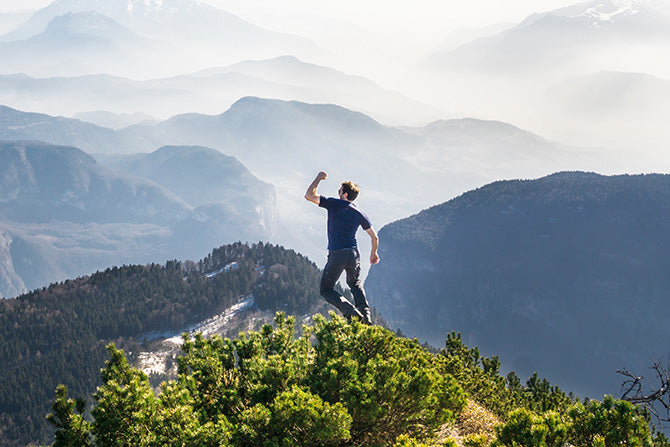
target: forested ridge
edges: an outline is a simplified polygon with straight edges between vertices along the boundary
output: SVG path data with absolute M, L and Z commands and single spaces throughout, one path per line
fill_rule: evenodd
M 79 396 L 89 395 L 100 382 L 99 372 L 107 356 L 105 347 L 111 340 L 122 346 L 130 346 L 151 333 L 179 333 L 195 323 L 227 308 L 246 296 L 253 295 L 259 309 L 283 310 L 290 314 L 314 313 L 325 307 L 318 295 L 319 270 L 304 256 L 277 246 L 260 243 L 251 246 L 239 243 L 219 247 L 199 262 L 168 261 L 164 266 L 156 264 L 115 267 L 83 277 L 48 286 L 12 299 L 0 300 L 0 440 L 3 445 L 26 445 L 31 442 L 46 442 L 52 439 L 53 431 L 44 417 L 54 396 L 56 385 L 64 384 Z

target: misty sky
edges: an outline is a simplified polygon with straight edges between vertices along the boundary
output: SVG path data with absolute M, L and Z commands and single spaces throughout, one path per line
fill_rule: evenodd
M 574 0 L 512 0 L 504 2 L 497 0 L 421 0 L 412 2 L 405 0 L 342 0 L 335 2 L 315 2 L 311 0 L 286 0 L 282 1 L 254 0 L 207 0 L 206 2 L 237 15 L 253 23 L 276 30 L 299 32 L 312 29 L 305 18 L 321 19 L 321 24 L 325 21 L 347 23 L 379 32 L 435 36 L 462 27 L 479 27 L 501 22 L 518 22 L 531 13 L 548 10 L 576 3 Z M 0 11 L 4 12 L 20 9 L 38 9 L 49 5 L 52 0 L 23 0 L 19 2 L 12 0 L 1 0 Z M 161 0 L 146 0 L 156 2 Z
M 350 23 L 377 31 L 392 33 L 399 31 L 406 35 L 410 32 L 420 35 L 438 34 L 461 27 L 479 27 L 501 22 L 518 22 L 533 12 L 544 11 L 575 3 L 575 0 L 514 0 L 503 2 L 496 0 L 470 0 L 466 1 L 442 0 L 399 1 L 367 0 L 344 0 L 336 2 L 315 2 L 311 0 L 292 0 L 281 2 L 269 2 L 265 0 L 208 0 L 209 3 L 267 27 L 283 26 L 278 19 L 299 27 L 295 20 L 304 17 L 320 17 Z
M 326 65 L 349 73 L 368 77 L 390 89 L 399 89 L 407 75 L 403 67 L 413 66 L 436 49 L 460 43 L 458 31 L 465 29 L 480 28 L 502 23 L 510 24 L 519 22 L 534 12 L 543 12 L 575 3 L 579 0 L 511 0 L 503 3 L 498 0 L 420 0 L 412 2 L 405 0 L 340 0 L 336 2 L 316 2 L 312 0 L 286 0 L 282 1 L 256 0 L 200 0 L 268 29 L 300 35 L 313 41 L 324 51 L 309 62 Z M 7 11 L 30 8 L 37 9 L 47 6 L 53 0 L 0 0 L 0 11 Z M 158 3 L 162 0 L 145 0 Z

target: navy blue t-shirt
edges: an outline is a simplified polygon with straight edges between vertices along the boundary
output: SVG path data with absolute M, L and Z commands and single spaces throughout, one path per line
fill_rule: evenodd
M 337 198 L 328 198 L 320 196 L 319 206 L 328 209 L 328 250 L 336 250 L 357 247 L 356 234 L 359 225 L 365 230 L 371 227 L 371 223 L 366 215 L 355 207 L 355 205 L 351 202 Z

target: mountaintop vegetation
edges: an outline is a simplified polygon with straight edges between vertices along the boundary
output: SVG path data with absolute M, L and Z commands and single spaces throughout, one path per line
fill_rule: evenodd
M 354 446 L 426 447 L 431 446 L 533 446 L 544 447 L 579 446 L 669 446 L 665 436 L 650 430 L 645 412 L 629 403 L 606 396 L 604 400 L 581 402 L 534 376 L 523 387 L 515 375 L 500 376 L 498 358 L 480 358 L 477 348 L 466 348 L 458 334 L 449 334 L 445 348 L 435 355 L 422 348 L 416 340 L 406 339 L 378 326 L 365 326 L 354 320 L 351 324 L 331 313 L 330 319 L 316 315 L 313 326 L 304 326 L 297 337 L 293 318 L 278 312 L 274 326 L 266 324 L 258 331 L 251 331 L 234 340 L 185 335 L 178 378 L 164 383 L 155 394 L 145 374 L 129 366 L 124 353 L 111 343 L 107 348 L 110 357 L 102 371 L 102 384 L 95 393 L 89 420 L 85 401 L 70 399 L 66 387 L 60 386 L 48 420 L 57 427 L 54 446 Z

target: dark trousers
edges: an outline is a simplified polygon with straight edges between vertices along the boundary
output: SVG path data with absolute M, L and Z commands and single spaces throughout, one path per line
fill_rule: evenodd
M 370 311 L 361 282 L 359 278 L 361 269 L 360 264 L 360 255 L 356 247 L 347 249 L 329 251 L 327 264 L 324 268 L 321 280 L 320 288 L 320 292 L 327 302 L 335 306 L 347 318 L 354 316 L 360 317 L 362 322 L 370 323 Z M 343 296 L 335 290 L 335 286 L 343 271 L 346 272 L 346 282 L 350 289 L 354 298 L 354 305 Z

